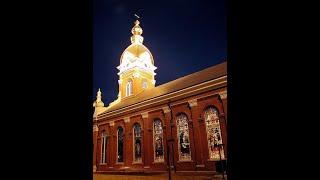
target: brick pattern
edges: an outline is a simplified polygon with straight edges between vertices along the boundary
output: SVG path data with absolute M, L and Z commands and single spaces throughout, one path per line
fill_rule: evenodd
M 216 90 L 207 92 L 183 99 L 177 101 L 171 102 L 171 111 L 164 112 L 162 108 L 169 104 L 160 104 L 158 110 L 151 110 L 155 107 L 149 107 L 139 112 L 134 112 L 135 115 L 131 114 L 127 114 L 122 117 L 118 117 L 111 119 L 103 119 L 98 122 L 99 131 L 94 132 L 94 158 L 93 165 L 97 167 L 97 172 L 114 171 L 167 171 L 167 155 L 168 147 L 171 154 L 169 157 L 171 165 L 174 165 L 177 171 L 210 171 L 215 170 L 215 161 L 208 161 L 208 148 L 204 118 L 204 112 L 207 107 L 213 106 L 219 110 L 222 135 L 226 158 L 227 156 L 227 136 L 226 131 L 227 109 L 227 99 L 219 99 L 219 92 L 225 91 L 226 87 Z M 192 161 L 188 162 L 179 162 L 176 120 L 176 115 L 183 113 L 188 117 L 189 133 L 190 140 Z M 163 125 L 163 140 L 165 160 L 163 163 L 154 163 L 153 131 L 153 120 L 160 119 Z M 142 130 L 142 164 L 133 164 L 133 124 L 140 123 Z M 117 163 L 117 128 L 121 126 L 124 130 L 124 163 Z M 101 154 L 101 135 L 102 131 L 106 131 L 108 135 L 107 150 L 107 164 L 100 164 Z M 105 123 L 113 121 L 114 125 L 110 127 L 110 123 Z M 166 142 L 172 138 L 173 142 Z M 172 117 L 172 123 L 170 122 Z

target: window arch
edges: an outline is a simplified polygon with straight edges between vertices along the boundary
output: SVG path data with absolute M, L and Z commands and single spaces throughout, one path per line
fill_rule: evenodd
M 126 96 L 129 96 L 133 94 L 133 81 L 130 79 L 129 79 L 126 85 Z
M 190 161 L 191 159 L 190 141 L 189 134 L 188 119 L 186 115 L 185 114 L 181 114 L 177 116 L 177 133 L 178 145 L 179 161 Z
M 136 123 L 133 127 L 133 132 L 134 136 L 133 137 L 133 141 L 134 159 L 133 161 L 136 162 L 142 162 L 142 155 L 141 151 L 142 147 L 142 143 L 141 128 L 140 124 Z
M 123 137 L 124 139 L 123 133 L 124 135 L 123 129 L 122 127 L 118 127 L 117 134 L 117 162 L 123 162 L 123 148 L 124 141 Z
M 107 136 L 104 130 L 101 135 L 101 162 L 100 160 L 101 164 L 105 164 L 106 162 L 107 142 Z
M 206 109 L 204 113 L 205 119 L 206 129 L 207 135 L 207 139 L 209 155 L 209 159 L 212 160 L 219 160 L 220 158 L 220 152 L 221 154 L 221 158 L 224 159 L 224 157 L 225 159 L 223 146 L 222 145 L 219 153 L 219 145 L 222 144 L 221 130 L 220 127 L 219 114 L 217 109 L 213 107 L 210 107 Z
M 163 162 L 164 160 L 164 153 L 163 136 L 163 128 L 161 120 L 157 119 L 153 121 L 153 136 L 154 154 L 154 161 L 157 162 Z

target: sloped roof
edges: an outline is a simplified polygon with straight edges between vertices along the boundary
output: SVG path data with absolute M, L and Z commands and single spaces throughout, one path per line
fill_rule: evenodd
M 194 73 L 177 79 L 150 89 L 147 89 L 134 97 L 122 100 L 117 104 L 107 109 L 105 112 L 109 112 L 140 102 L 160 96 L 192 86 L 208 81 L 214 79 L 227 75 L 227 63 L 226 61 L 224 62 L 219 64 Z

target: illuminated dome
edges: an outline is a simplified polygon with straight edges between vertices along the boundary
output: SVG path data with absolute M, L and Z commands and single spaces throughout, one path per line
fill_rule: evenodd
M 147 63 L 152 63 L 150 64 L 154 65 L 154 62 L 153 57 L 151 53 L 147 47 L 146 48 L 143 44 L 139 44 L 135 43 L 137 44 L 132 44 L 125 49 L 121 56 L 120 60 L 120 64 L 121 64 L 124 58 L 129 57 L 135 58 L 144 57 L 149 57 L 146 59 L 143 60 L 149 61 L 151 61 Z
M 143 31 L 139 24 L 141 23 L 137 20 L 136 20 L 134 26 L 131 31 L 132 34 L 131 39 L 131 45 L 126 48 L 122 54 L 120 58 L 120 64 L 117 68 L 121 71 L 117 74 L 120 74 L 128 70 L 136 67 L 140 69 L 145 71 L 150 72 L 153 74 L 155 69 L 153 57 L 151 53 L 148 49 L 148 48 L 143 45 L 143 41 L 144 39 L 141 35 Z

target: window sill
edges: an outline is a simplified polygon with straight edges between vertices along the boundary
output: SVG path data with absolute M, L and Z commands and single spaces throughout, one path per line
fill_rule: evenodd
M 215 162 L 220 161 L 220 159 L 209 159 L 206 161 Z M 226 160 L 228 159 L 226 158 L 221 158 L 221 161 Z
M 133 165 L 137 164 L 141 164 L 142 165 L 144 163 L 140 162 L 134 162 L 132 163 Z
M 191 160 L 180 160 L 176 162 L 179 163 L 183 163 L 188 162 L 186 163 L 193 162 L 195 161 Z
M 156 162 L 152 162 L 152 164 L 161 164 L 166 162 L 163 161 L 154 161 Z

